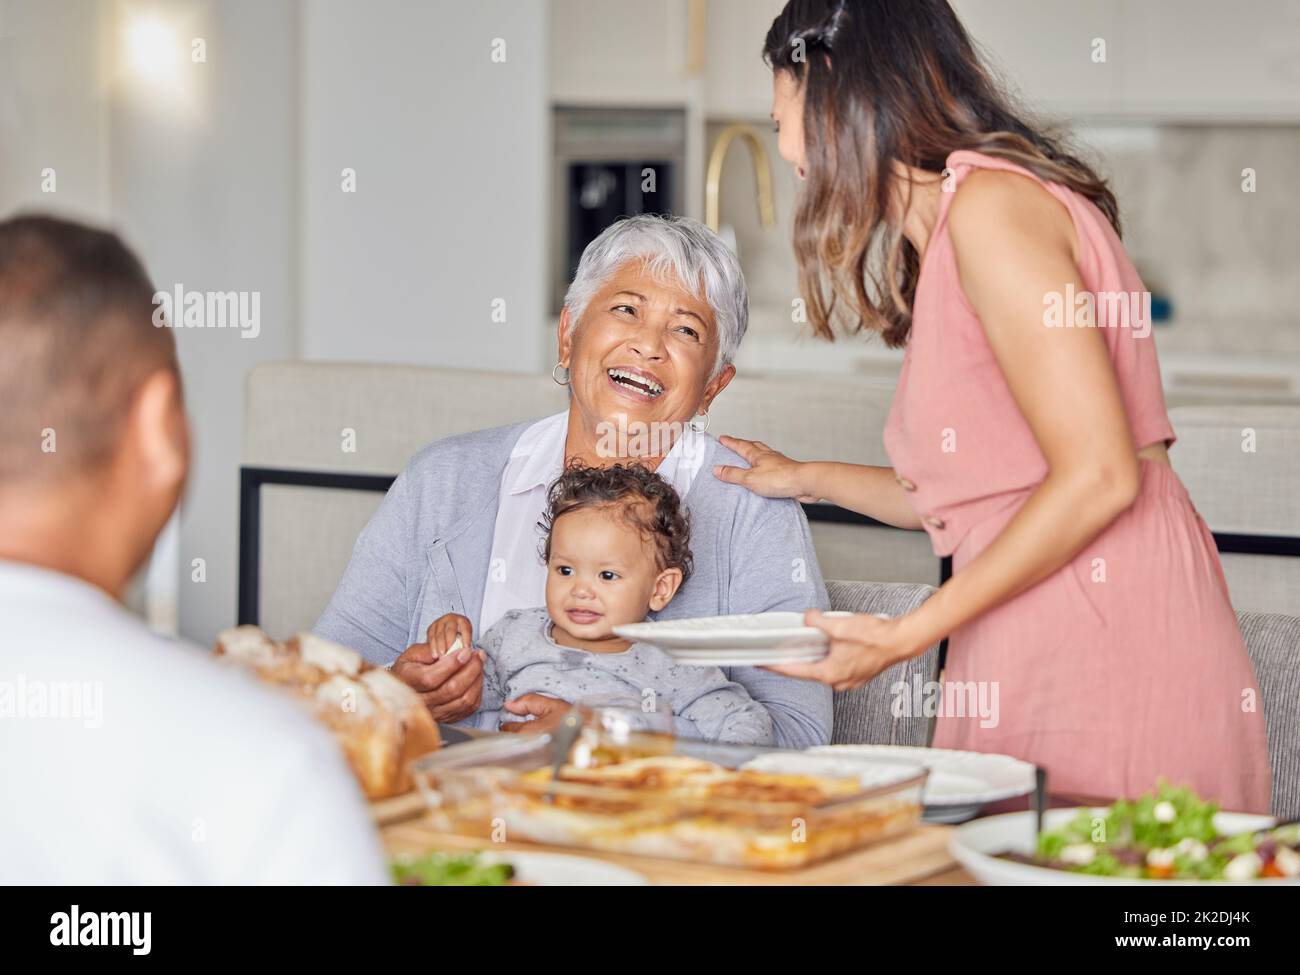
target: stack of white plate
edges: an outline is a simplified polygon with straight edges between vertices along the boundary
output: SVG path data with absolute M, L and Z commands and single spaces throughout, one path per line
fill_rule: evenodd
M 758 756 L 743 764 L 741 769 L 778 774 L 805 775 L 856 779 L 863 790 L 879 788 L 916 778 L 926 772 L 921 764 L 891 761 L 875 762 L 859 758 L 847 760 L 831 755 L 814 755 L 807 752 L 787 752 L 778 751 Z
M 768 613 L 654 621 L 614 626 L 614 632 L 625 639 L 647 643 L 662 649 L 678 663 L 701 666 L 758 666 L 815 661 L 824 658 L 828 651 L 828 639 L 824 631 L 804 625 L 802 612 L 769 612 Z M 827 616 L 850 616 L 845 612 L 829 612 Z
M 925 819 L 931 822 L 956 823 L 971 819 L 987 804 L 1030 794 L 1035 789 L 1035 770 L 1032 764 L 1006 755 L 921 747 L 878 745 L 833 745 L 810 748 L 802 755 L 834 759 L 849 764 L 856 761 L 869 763 L 892 762 L 921 766 L 929 770 L 925 793 Z

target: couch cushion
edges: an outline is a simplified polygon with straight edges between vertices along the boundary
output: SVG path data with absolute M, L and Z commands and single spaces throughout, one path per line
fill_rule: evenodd
M 1268 732 L 1269 748 L 1274 780 L 1272 809 L 1275 815 L 1284 819 L 1300 818 L 1300 618 L 1280 614 L 1238 612 L 1239 624 L 1250 654 L 1260 688 Z
M 1191 499 L 1213 532 L 1300 538 L 1300 494 L 1294 487 L 1300 476 L 1300 408 L 1259 404 L 1220 404 L 1212 406 L 1183 406 L 1168 411 L 1178 439 L 1170 453 L 1171 462 L 1187 488 Z M 1289 613 L 1295 609 L 1295 594 L 1300 588 L 1300 558 L 1291 556 L 1223 553 L 1221 559 L 1234 607 L 1240 610 Z
M 246 466 L 397 475 L 412 455 L 431 441 L 450 435 L 542 418 L 567 408 L 567 391 L 545 375 L 349 363 L 279 362 L 260 365 L 251 371 L 247 380 L 243 462 Z
M 929 746 L 935 718 L 906 713 L 911 707 L 900 708 L 901 714 L 895 716 L 894 705 L 896 698 L 909 707 L 912 699 L 911 689 L 915 680 L 925 683 L 937 679 L 938 644 L 921 655 L 893 666 L 860 688 L 835 694 L 832 742 L 836 744 L 887 744 Z M 898 616 L 913 610 L 935 592 L 935 588 L 926 584 L 830 581 L 827 585 L 831 609 Z M 895 687 L 901 682 L 908 692 L 899 696 Z

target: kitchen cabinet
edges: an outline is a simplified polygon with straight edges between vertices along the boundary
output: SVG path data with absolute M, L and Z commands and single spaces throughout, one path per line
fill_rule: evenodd
M 1120 107 L 1125 115 L 1164 118 L 1206 118 L 1230 121 L 1300 121 L 1300 0 L 1252 0 L 1248 5 L 1180 0 L 1145 0 L 1125 5 L 1125 42 L 1131 49 L 1124 58 L 1126 96 Z
M 1254 0 L 1246 6 L 1211 0 L 954 0 L 954 8 L 995 67 L 1002 69 L 1030 106 L 1056 116 L 1104 121 L 1193 122 L 1300 121 L 1300 0 Z M 1094 41 L 1105 41 L 1105 62 L 1094 60 Z
M 1108 114 L 1116 110 L 1123 96 L 1119 73 L 1123 63 L 1122 0 L 955 0 L 953 6 L 993 73 L 1009 84 L 1027 106 L 1059 114 Z M 1097 41 L 1104 42 L 1105 61 L 1094 59 Z
M 772 86 L 771 73 L 761 56 L 766 35 L 773 21 L 785 5 L 785 0 L 707 0 L 704 76 L 704 105 L 708 117 L 754 120 L 768 118 L 771 108 Z
M 1029 108 L 1069 120 L 1157 122 L 1300 122 L 1300 0 L 1252 0 L 1247 6 L 1215 0 L 953 0 L 955 8 L 996 73 L 1009 82 Z M 762 120 L 770 110 L 770 75 L 760 56 L 767 30 L 784 3 L 776 0 L 551 0 L 551 96 L 555 103 L 582 105 L 682 105 L 706 118 Z M 1105 60 L 1097 58 L 1098 42 L 1105 42 Z
M 691 45 L 700 43 L 701 31 L 691 29 L 693 4 L 688 0 L 551 0 L 550 37 L 551 98 L 555 104 L 582 105 L 682 106 L 697 97 L 704 51 Z M 695 14 L 698 18 L 704 8 L 698 7 Z
M 1119 0 L 968 0 L 955 4 L 959 15 L 999 73 L 1021 88 L 1034 104 L 1047 104 L 1060 111 L 1075 108 L 1109 111 L 1116 102 L 1117 73 L 1112 57 L 1099 64 L 1092 59 L 1092 38 L 1102 37 L 1112 44 L 1119 33 Z M 770 112 L 771 74 L 760 56 L 769 26 L 785 5 L 783 0 L 708 0 L 704 74 L 704 106 L 710 118 L 765 119 Z

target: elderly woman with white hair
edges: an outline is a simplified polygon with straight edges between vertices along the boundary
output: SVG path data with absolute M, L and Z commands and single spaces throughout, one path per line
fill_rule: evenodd
M 545 419 L 444 438 L 422 449 L 408 464 L 359 538 L 350 563 L 316 630 L 319 634 L 358 649 L 420 692 L 434 717 L 446 723 L 467 719 L 477 710 L 482 690 L 482 654 L 471 642 L 510 610 L 544 605 L 546 569 L 538 553 L 538 530 L 551 484 L 569 461 L 600 467 L 631 459 L 652 468 L 676 488 L 691 516 L 694 571 L 658 619 L 827 607 L 827 598 L 802 510 L 794 500 L 764 498 L 710 475 L 717 465 L 745 466 L 743 460 L 707 433 L 709 408 L 734 376 L 733 358 L 747 326 L 747 291 L 737 260 L 719 238 L 696 221 L 676 217 L 636 216 L 613 224 L 586 248 L 567 294 L 558 329 L 559 355 L 552 377 L 571 391 L 568 410 Z M 778 745 L 800 747 L 828 742 L 831 729 L 831 690 L 762 669 L 735 667 L 727 673 L 770 712 Z M 524 722 L 547 728 L 569 704 L 532 693 L 506 705 Z M 445 613 L 465 617 L 456 634 L 431 631 Z

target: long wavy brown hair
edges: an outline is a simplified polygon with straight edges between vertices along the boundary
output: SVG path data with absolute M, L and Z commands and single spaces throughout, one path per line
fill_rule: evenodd
M 911 328 L 911 309 L 920 270 L 920 257 L 891 214 L 895 162 L 942 176 L 950 152 L 972 150 L 1013 161 L 1045 180 L 1064 185 L 1094 202 L 1119 232 L 1118 206 L 1104 179 L 1068 151 L 1061 140 L 1026 121 L 984 67 L 966 31 L 946 0 L 790 0 L 768 32 L 762 57 L 775 72 L 788 71 L 803 91 L 807 173 L 795 216 L 794 243 L 800 286 L 815 333 L 833 341 L 837 321 L 852 331 L 877 330 L 890 348 L 905 345 Z M 905 189 L 904 210 L 910 200 L 911 182 Z

